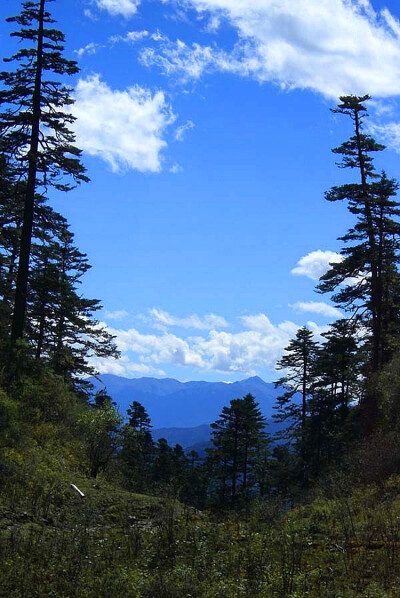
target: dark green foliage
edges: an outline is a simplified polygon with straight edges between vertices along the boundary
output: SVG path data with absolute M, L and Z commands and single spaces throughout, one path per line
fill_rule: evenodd
M 68 174 L 77 183 L 88 180 L 80 160 L 81 151 L 74 145 L 75 138 L 69 127 L 75 119 L 67 107 L 73 103 L 70 92 L 60 77 L 78 73 L 77 63 L 63 58 L 64 34 L 51 26 L 54 22 L 46 8 L 46 0 L 24 2 L 20 16 L 8 18 L 9 22 L 18 24 L 21 28 L 11 34 L 25 44 L 11 57 L 4 60 L 8 63 L 16 63 L 15 69 L 0 72 L 0 81 L 3 87 L 0 91 L 0 127 L 1 149 L 6 168 L 15 181 L 23 182 L 24 203 L 20 233 L 18 269 L 16 284 L 12 326 L 12 338 L 14 342 L 23 336 L 25 325 L 29 269 L 36 195 L 51 186 L 66 192 L 73 187 L 63 177 Z M 19 192 L 14 186 L 14 193 Z
M 2 477 L 6 470 L 7 452 L 16 447 L 20 440 L 21 429 L 20 424 L 21 417 L 20 414 L 20 404 L 16 401 L 12 399 L 0 388 L 0 485 L 1 483 Z
M 81 277 L 90 269 L 86 255 L 80 252 L 73 244 L 74 238 L 64 218 L 45 204 L 43 198 L 37 197 L 34 217 L 32 255 L 27 300 L 27 322 L 25 335 L 32 348 L 32 356 L 52 365 L 55 371 L 71 382 L 79 389 L 87 386 L 82 377 L 95 374 L 94 368 L 89 365 L 88 359 L 92 356 L 102 357 L 118 355 L 113 339 L 95 318 L 95 313 L 102 308 L 98 300 L 87 299 L 80 294 Z M 5 224 L 0 235 L 0 272 L 1 276 L 0 295 L 1 314 L 0 319 L 1 338 L 6 349 L 11 325 L 12 307 L 14 303 L 22 204 L 20 196 L 13 202 L 5 202 L 0 209 L 0 216 Z
M 398 270 L 400 242 L 400 204 L 395 198 L 398 188 L 397 182 L 387 177 L 384 171 L 380 176 L 376 173 L 372 156 L 385 148 L 363 131 L 364 119 L 368 116 L 365 105 L 370 96 L 344 96 L 335 112 L 349 116 L 352 120 L 354 134 L 333 152 L 342 156 L 342 167 L 358 171 L 359 182 L 332 188 L 325 196 L 330 201 L 346 200 L 350 211 L 356 218 L 355 224 L 341 239 L 345 244 L 341 251 L 342 261 L 331 265 L 331 269 L 322 277 L 319 286 L 321 292 L 336 292 L 332 299 L 351 314 L 353 320 L 369 332 L 364 347 L 368 358 L 365 369 L 366 385 L 362 403 L 364 432 L 370 431 L 376 426 L 379 415 L 379 399 L 375 374 L 391 359 L 396 343 L 394 339 L 399 334 L 400 308 L 400 282 Z
M 128 420 L 128 425 L 132 428 L 137 432 L 149 432 L 152 426 L 150 418 L 144 406 L 137 401 L 133 401 L 127 410 Z
M 57 373 L 67 380 L 71 380 L 78 387 L 85 386 L 81 376 L 93 375 L 95 371 L 88 361 L 91 356 L 104 357 L 118 355 L 113 338 L 93 316 L 102 307 L 98 300 L 87 299 L 78 294 L 82 276 L 90 269 L 86 255 L 80 252 L 73 244 L 73 235 L 64 224 L 59 239 L 53 240 L 46 246 L 41 246 L 35 253 L 28 306 L 29 324 L 28 332 L 36 348 L 35 355 L 37 359 L 42 358 L 49 362 Z
M 223 506 L 239 503 L 246 503 L 255 490 L 265 486 L 265 462 L 268 440 L 265 431 L 266 422 L 253 396 L 249 394 L 241 399 L 235 399 L 231 401 L 229 407 L 224 407 L 219 420 L 211 424 L 213 448 L 207 450 L 207 460 L 206 467 L 211 473 L 215 486 L 214 491 L 217 496 L 217 501 Z
M 122 418 L 115 407 L 110 401 L 102 401 L 91 408 L 84 411 L 78 420 L 81 436 L 85 444 L 89 463 L 89 473 L 92 478 L 96 478 L 99 473 L 107 467 L 112 457 L 116 452 L 120 444 L 120 426 L 122 422 Z
M 32 132 L 39 121 L 42 132 L 39 138 L 35 159 L 36 165 L 36 187 L 47 187 L 51 185 L 60 190 L 69 190 L 72 185 L 59 179 L 61 174 L 71 175 L 76 182 L 88 180 L 79 159 L 81 151 L 74 146 L 75 137 L 68 127 L 74 122 L 75 118 L 67 108 L 72 104 L 71 89 L 62 82 L 62 76 L 76 74 L 79 70 L 76 62 L 63 57 L 65 39 L 62 32 L 52 27 L 54 21 L 45 7 L 53 0 L 38 0 L 23 2 L 23 8 L 19 16 L 7 18 L 8 22 L 21 27 L 10 35 L 26 45 L 12 56 L 4 60 L 7 64 L 16 63 L 15 69 L 1 72 L 0 77 L 3 87 L 0 93 L 0 105 L 3 110 L 0 114 L 0 128 L 2 140 L 2 150 L 8 162 L 19 179 L 25 179 L 28 172 L 30 157 L 26 149 L 32 142 Z M 48 80 L 48 72 L 54 79 Z
M 138 401 L 134 401 L 127 410 L 128 420 L 128 424 L 124 426 L 122 433 L 122 444 L 119 456 L 123 465 L 125 484 L 129 488 L 139 492 L 143 492 L 151 487 L 152 479 L 152 470 L 155 453 L 155 449 L 151 433 L 151 424 L 150 419 L 144 407 Z
M 162 438 L 155 444 L 152 438 L 150 417 L 142 404 L 134 400 L 127 411 L 128 421 L 121 431 L 121 445 L 118 455 L 117 462 L 121 472 L 124 486 L 129 489 L 136 492 L 149 492 L 169 496 L 173 496 L 190 504 L 198 506 L 205 506 L 207 484 L 203 469 L 198 454 L 194 451 L 187 455 L 182 447 L 178 444 L 173 447 L 169 446 L 166 440 Z
M 315 384 L 316 388 L 324 388 L 328 390 L 331 396 L 335 408 L 339 413 L 342 424 L 346 421 L 350 404 L 358 399 L 362 390 L 360 382 L 361 366 L 364 357 L 360 352 L 357 340 L 357 327 L 352 320 L 341 319 L 332 324 L 329 331 L 323 334 L 327 341 L 320 348 L 314 371 L 317 380 Z
M 312 393 L 309 403 L 309 415 L 306 432 L 305 456 L 310 474 L 315 479 L 333 463 L 339 465 L 344 454 L 356 433 L 354 426 L 355 420 L 351 417 L 355 402 L 362 397 L 361 370 L 362 357 L 356 338 L 356 325 L 351 321 L 342 319 L 333 323 L 329 331 L 323 335 L 326 339 L 317 352 L 312 372 Z
M 55 372 L 78 389 L 85 390 L 87 384 L 82 377 L 92 375 L 96 372 L 89 364 L 90 357 L 118 356 L 112 337 L 96 320 L 95 313 L 101 308 L 100 301 L 83 298 L 79 291 L 80 280 L 90 267 L 86 256 L 74 246 L 72 234 L 65 219 L 46 204 L 48 187 L 68 191 L 71 187 L 64 175 L 69 175 L 78 183 L 87 179 L 79 159 L 81 152 L 73 145 L 74 137 L 68 126 L 75 120 L 68 108 L 73 101 L 63 81 L 63 76 L 78 72 L 76 63 L 63 58 L 63 34 L 50 26 L 54 22 L 45 8 L 46 0 L 24 2 L 21 15 L 8 20 L 21 26 L 20 30 L 12 35 L 28 46 L 20 49 L 6 63 L 17 63 L 16 69 L 0 73 L 3 88 L 0 92 L 0 132 L 1 143 L 0 174 L 2 183 L 0 194 L 0 359 L 7 370 L 6 380 L 20 375 L 25 366 L 23 362 L 32 357 L 51 366 Z M 17 342 L 23 332 L 28 344 Z
M 277 413 L 274 417 L 278 422 L 289 420 L 290 424 L 286 431 L 293 437 L 304 443 L 307 422 L 308 406 L 308 401 L 312 393 L 313 383 L 313 373 L 318 347 L 317 343 L 313 339 L 313 334 L 308 328 L 304 327 L 297 331 L 295 339 L 291 340 L 282 359 L 277 362 L 277 369 L 283 369 L 288 373 L 275 382 L 275 387 L 282 387 L 286 390 L 283 395 L 277 399 Z M 299 401 L 297 396 L 301 397 Z
M 316 479 L 334 462 L 338 464 L 348 444 L 355 434 L 354 425 L 350 407 L 361 395 L 360 362 L 362 358 L 355 335 L 357 328 L 353 322 L 343 319 L 333 323 L 329 331 L 323 335 L 327 340 L 320 345 L 314 341 L 312 333 L 306 328 L 299 329 L 295 338 L 289 344 L 282 359 L 278 363 L 278 368 L 286 370 L 286 375 L 276 382 L 276 386 L 283 386 L 286 392 L 277 399 L 277 413 L 274 417 L 278 421 L 287 422 L 287 427 L 278 437 L 287 441 L 292 451 L 290 459 L 286 460 L 288 469 L 287 476 L 293 481 L 293 472 L 296 468 L 298 481 L 305 485 Z M 276 463 L 278 477 L 282 475 L 281 469 L 285 460 Z
M 155 447 L 155 455 L 153 467 L 153 479 L 156 486 L 163 487 L 167 487 L 173 481 L 175 467 L 174 452 L 167 442 L 165 438 L 160 438 Z

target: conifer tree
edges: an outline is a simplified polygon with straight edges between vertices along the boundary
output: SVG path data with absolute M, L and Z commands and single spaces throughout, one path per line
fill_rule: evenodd
M 75 74 L 79 71 L 76 62 L 63 58 L 64 34 L 51 26 L 55 23 L 45 6 L 53 0 L 24 1 L 20 15 L 6 19 L 21 28 L 11 34 L 25 44 L 10 58 L 4 60 L 8 63 L 17 62 L 16 69 L 0 72 L 0 81 L 3 87 L 0 91 L 0 125 L 1 149 L 7 165 L 17 180 L 24 182 L 24 205 L 20 238 L 19 255 L 12 328 L 12 340 L 16 341 L 24 335 L 30 257 L 36 195 L 51 186 L 63 191 L 70 190 L 73 186 L 64 179 L 64 175 L 71 175 L 75 183 L 88 180 L 80 160 L 81 151 L 74 145 L 75 138 L 69 127 L 75 119 L 67 109 L 73 102 L 69 89 L 61 80 L 62 76 Z
M 82 277 L 90 267 L 86 255 L 80 252 L 73 244 L 74 236 L 69 230 L 65 220 L 59 217 L 57 231 L 57 237 L 34 248 L 32 273 L 28 299 L 28 317 L 27 335 L 36 349 L 36 359 L 43 358 L 61 376 L 68 382 L 72 382 L 77 390 L 84 390 L 90 386 L 84 378 L 96 373 L 90 362 L 90 357 L 94 356 L 99 357 L 118 356 L 118 352 L 111 336 L 95 317 L 96 312 L 102 308 L 99 300 L 82 297 L 79 292 L 79 287 Z
M 351 138 L 332 151 L 342 157 L 341 167 L 356 170 L 360 179 L 356 182 L 334 187 L 325 195 L 329 201 L 347 201 L 349 211 L 357 218 L 354 225 L 341 239 L 345 244 L 341 251 L 343 260 L 332 265 L 330 269 L 321 279 L 319 286 L 320 292 L 335 292 L 332 299 L 350 313 L 353 319 L 368 331 L 366 349 L 369 356 L 366 372 L 367 385 L 362 404 L 364 431 L 371 431 L 378 418 L 378 396 L 374 381 L 376 373 L 391 357 L 393 350 L 392 338 L 399 331 L 400 310 L 399 279 L 398 269 L 400 242 L 399 203 L 395 198 L 398 186 L 396 181 L 387 177 L 385 173 L 377 174 L 375 170 L 373 156 L 385 148 L 363 131 L 364 120 L 368 116 L 365 105 L 370 96 L 345 96 L 340 98 L 341 102 L 334 112 L 350 116 L 354 130 Z
M 134 429 L 138 432 L 150 432 L 151 427 L 152 427 L 150 418 L 145 408 L 142 404 L 137 401 L 133 401 L 127 410 L 128 420 L 128 425 Z
M 153 440 L 151 434 L 151 420 L 144 406 L 137 401 L 133 401 L 127 410 L 128 419 L 128 423 L 124 426 L 122 436 L 122 446 L 120 454 L 120 458 L 124 464 L 124 472 L 126 481 L 128 487 L 137 491 L 143 491 L 150 488 L 152 478 L 152 471 L 155 454 L 155 449 Z
M 155 445 L 155 456 L 153 466 L 153 480 L 157 487 L 162 490 L 171 483 L 174 473 L 174 460 L 173 449 L 168 444 L 167 440 L 164 438 L 160 438 Z
M 220 502 L 224 503 L 229 493 L 230 500 L 234 505 L 239 495 L 247 500 L 252 489 L 260 480 L 259 476 L 258 459 L 265 456 L 262 450 L 267 444 L 267 437 L 265 431 L 266 422 L 253 395 L 249 394 L 241 399 L 235 399 L 231 401 L 229 406 L 224 407 L 218 420 L 211 424 L 212 431 L 212 439 L 214 448 L 208 449 L 208 466 L 213 473 L 213 477 L 217 479 L 219 486 L 218 490 Z
M 305 444 L 308 409 L 308 402 L 312 395 L 314 380 L 313 375 L 318 345 L 313 339 L 313 334 L 307 327 L 303 327 L 298 330 L 295 338 L 291 340 L 285 350 L 285 354 L 277 363 L 277 369 L 286 371 L 285 375 L 275 382 L 275 387 L 282 387 L 285 391 L 277 400 L 277 412 L 274 416 L 275 420 L 281 422 L 289 420 L 290 424 L 286 431 L 303 444 Z M 300 394 L 300 401 L 295 399 Z
M 314 369 L 315 382 L 314 389 L 324 388 L 329 393 L 334 410 L 337 415 L 338 425 L 343 425 L 348 415 L 350 403 L 360 397 L 361 392 L 360 383 L 362 356 L 358 345 L 356 324 L 351 320 L 341 319 L 332 323 L 329 330 L 322 335 L 326 340 L 319 350 Z

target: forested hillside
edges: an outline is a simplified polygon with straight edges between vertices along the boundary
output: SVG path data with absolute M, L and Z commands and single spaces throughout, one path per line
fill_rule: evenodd
M 90 183 L 72 129 L 74 119 L 68 77 L 78 72 L 78 64 L 64 55 L 64 36 L 52 19 L 50 0 L 24 1 L 19 15 L 7 19 L 18 49 L 6 59 L 0 79 L 0 595 L 6 598 L 39 597 L 231 598 L 304 597 L 400 597 L 400 408 L 400 206 L 397 181 L 375 164 L 384 161 L 385 148 L 372 137 L 368 123 L 369 96 L 342 96 L 333 112 L 347 130 L 347 137 L 333 152 L 338 163 L 337 184 L 325 193 L 328 203 L 344 202 L 351 217 L 350 229 L 336 231 L 341 242 L 340 259 L 332 263 L 316 287 L 344 314 L 319 336 L 306 326 L 297 329 L 278 362 L 275 389 L 267 396 L 264 382 L 257 377 L 223 387 L 223 393 L 236 392 L 220 405 L 212 422 L 197 419 L 201 411 L 209 413 L 213 384 L 147 379 L 142 402 L 135 380 L 125 416 L 116 405 L 118 390 L 98 385 L 93 358 L 119 355 L 116 339 L 96 317 L 101 301 L 83 296 L 79 285 L 90 266 L 87 256 L 78 249 L 66 218 L 51 207 L 52 192 L 70 193 L 77 185 Z M 156 398 L 175 399 L 163 405 L 169 424 L 179 426 L 194 408 L 193 425 L 211 424 L 211 446 L 202 454 L 152 435 L 153 423 L 146 407 Z M 260 405 L 273 398 L 273 419 L 279 432 L 273 435 Z

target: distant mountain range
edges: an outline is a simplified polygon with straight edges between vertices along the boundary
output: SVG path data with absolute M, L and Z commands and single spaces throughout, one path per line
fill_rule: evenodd
M 223 407 L 235 398 L 241 398 L 249 393 L 254 395 L 263 414 L 268 420 L 267 430 L 271 435 L 283 426 L 272 422 L 273 408 L 277 396 L 281 393 L 281 389 L 276 389 L 272 383 L 267 383 L 257 376 L 233 383 L 215 382 L 181 382 L 170 378 L 159 379 L 147 377 L 131 379 L 105 374 L 98 379 L 90 379 L 96 390 L 105 388 L 117 405 L 124 416 L 128 407 L 135 400 L 143 404 L 150 416 L 153 427 L 152 434 L 155 441 L 165 437 L 170 445 L 180 444 L 186 449 L 194 449 L 203 455 L 205 447 L 210 445 L 210 424 L 217 419 Z
M 276 397 L 280 394 L 279 389 L 275 389 L 273 383 L 267 383 L 257 376 L 233 383 L 196 381 L 190 382 L 180 382 L 170 378 L 159 379 L 147 377 L 132 379 L 124 378 L 109 374 L 101 375 L 100 380 L 90 379 L 96 389 L 106 388 L 108 393 L 119 406 L 121 413 L 125 414 L 129 405 L 135 400 L 143 404 L 148 412 L 154 428 L 191 428 L 211 423 L 217 419 L 223 407 L 229 404 L 230 400 L 242 397 L 249 393 L 254 394 L 264 416 L 270 419 L 272 415 Z

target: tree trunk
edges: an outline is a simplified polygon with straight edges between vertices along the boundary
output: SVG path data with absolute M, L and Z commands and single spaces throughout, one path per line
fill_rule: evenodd
M 43 62 L 43 37 L 45 0 L 40 0 L 38 23 L 38 28 L 36 70 L 34 90 L 32 100 L 32 124 L 30 145 L 28 155 L 29 166 L 25 200 L 18 269 L 11 337 L 13 343 L 23 337 L 25 323 L 29 269 L 34 211 L 34 201 L 36 189 L 37 158 L 39 143 L 39 133 L 41 117 L 41 93 Z
M 367 225 L 367 230 L 370 254 L 371 276 L 371 303 L 370 307 L 372 318 L 372 351 L 370 363 L 372 376 L 367 387 L 362 407 L 362 411 L 363 429 L 365 434 L 370 433 L 374 427 L 378 416 L 378 408 L 375 384 L 373 380 L 375 374 L 379 368 L 379 358 L 381 337 L 379 306 L 379 285 L 377 269 L 377 264 L 376 245 L 374 233 L 374 226 L 371 209 L 364 159 L 361 146 L 360 122 L 357 110 L 355 113 L 355 130 L 357 142 L 360 170 L 364 207 Z
M 234 449 L 232 469 L 232 501 L 234 502 L 236 498 L 236 484 L 237 480 L 238 460 L 238 431 L 236 426 L 235 428 L 234 445 Z
M 44 339 L 45 330 L 46 316 L 47 296 L 48 294 L 46 288 L 47 265 L 48 263 L 47 258 L 45 258 L 43 268 L 43 294 L 42 299 L 40 305 L 40 313 L 39 330 L 36 351 L 35 357 L 37 360 L 40 359 L 42 351 Z

